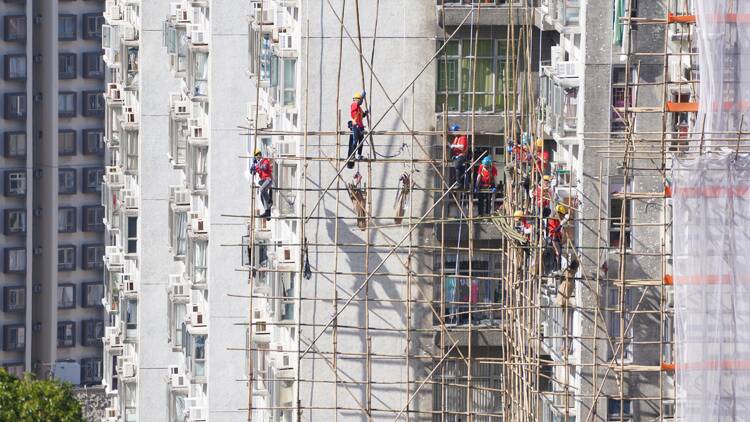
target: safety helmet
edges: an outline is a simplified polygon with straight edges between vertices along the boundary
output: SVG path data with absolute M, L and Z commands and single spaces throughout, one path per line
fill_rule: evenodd
M 518 210 L 514 212 L 514 218 L 518 219 L 523 217 L 524 215 L 523 211 L 519 210 Z
M 353 98 L 353 99 L 357 100 L 361 100 L 362 99 L 366 96 L 366 92 L 364 90 L 362 91 L 358 91 L 354 93 Z
M 567 214 L 567 209 L 565 205 L 563 204 L 558 204 L 555 209 L 556 209 L 557 213 L 562 216 L 563 215 Z
M 540 149 L 543 148 L 544 144 L 544 140 L 540 138 L 536 140 L 536 147 Z
M 256 147 L 254 151 L 254 156 L 257 156 L 262 154 L 261 149 Z
M 451 132 L 455 132 L 461 129 L 461 127 L 457 124 L 452 124 L 449 129 Z
M 543 177 L 543 181 L 550 181 L 551 179 L 552 178 L 548 175 L 544 175 Z
M 488 166 L 492 165 L 492 158 L 489 156 L 485 156 L 482 161 L 482 163 L 484 166 Z

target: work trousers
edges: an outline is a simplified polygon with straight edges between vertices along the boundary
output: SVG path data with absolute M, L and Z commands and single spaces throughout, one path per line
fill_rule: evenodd
M 271 207 L 273 203 L 272 196 L 272 179 L 264 179 L 260 181 L 259 193 L 263 207 L 266 212 L 270 211 Z
M 465 189 L 466 158 L 464 155 L 460 155 L 453 158 L 453 173 L 451 183 L 458 183 L 457 188 L 460 189 Z
M 492 197 L 493 195 L 490 191 L 491 187 L 480 187 L 480 189 L 477 193 L 478 203 L 478 210 L 479 216 L 489 215 L 492 211 Z
M 355 149 L 357 150 L 357 156 L 361 156 L 362 152 L 364 136 L 364 130 L 353 123 L 352 128 L 352 132 L 349 139 L 349 148 L 348 155 L 350 158 Z

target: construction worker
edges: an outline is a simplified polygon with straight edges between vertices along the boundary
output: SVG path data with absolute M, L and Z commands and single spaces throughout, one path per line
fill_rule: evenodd
M 534 202 L 535 210 L 535 215 L 541 211 L 543 218 L 547 218 L 551 212 L 550 208 L 550 203 L 552 199 L 551 178 L 549 175 L 544 175 L 540 184 L 531 193 L 531 198 Z
M 555 262 L 553 271 L 560 271 L 561 269 L 562 247 L 564 226 L 569 219 L 566 205 L 558 204 L 555 208 L 555 213 L 547 219 L 547 234 L 551 244 L 554 254 Z
M 550 155 L 549 151 L 544 149 L 544 140 L 540 138 L 536 140 L 536 152 L 534 155 L 534 160 L 535 168 L 538 173 L 545 174 L 549 174 L 550 164 Z
M 455 134 L 453 141 L 450 146 L 451 157 L 453 162 L 453 174 L 452 183 L 458 183 L 458 187 L 462 189 L 466 188 L 465 183 L 466 164 L 468 153 L 468 141 L 466 135 L 456 133 L 461 129 L 459 125 L 454 124 L 450 126 L 450 131 Z
M 483 158 L 482 163 L 478 169 L 475 186 L 475 192 L 478 198 L 478 212 L 479 216 L 489 215 L 492 211 L 492 197 L 496 190 L 495 180 L 497 176 L 497 170 L 493 163 L 492 158 L 488 155 Z
M 271 208 L 273 203 L 272 196 L 272 186 L 273 166 L 271 160 L 266 157 L 262 157 L 262 151 L 257 147 L 254 152 L 254 159 L 251 168 L 251 173 L 259 176 L 259 193 L 264 210 L 264 213 L 259 216 L 269 221 L 271 218 Z
M 525 215 L 523 211 L 517 209 L 514 213 L 514 219 L 515 227 L 516 231 L 517 231 L 525 236 L 527 240 L 530 240 L 533 228 L 532 224 L 528 220 Z
M 356 149 L 357 153 L 356 160 L 362 160 L 362 150 L 364 138 L 364 130 L 365 128 L 363 119 L 368 115 L 369 111 L 365 110 L 361 107 L 366 96 L 366 91 L 356 92 L 353 96 L 353 101 L 350 107 L 350 115 L 352 120 L 349 122 L 349 126 L 352 132 L 349 139 L 349 149 L 347 157 L 352 157 Z M 350 169 L 355 164 L 351 161 Z

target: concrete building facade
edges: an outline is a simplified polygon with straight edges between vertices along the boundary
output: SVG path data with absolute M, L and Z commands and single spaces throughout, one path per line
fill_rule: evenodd
M 0 281 L 2 295 L 0 364 L 13 373 L 32 371 L 41 376 L 54 376 L 77 384 L 98 385 L 101 381 L 103 318 L 102 306 L 103 230 L 99 197 L 103 171 L 103 89 L 104 69 L 100 47 L 103 3 L 94 1 L 3 2 L 1 51 L 3 69 L 0 90 L 3 99 L 2 154 L 0 161 L 3 179 L 2 232 L 0 236 L 3 251 Z

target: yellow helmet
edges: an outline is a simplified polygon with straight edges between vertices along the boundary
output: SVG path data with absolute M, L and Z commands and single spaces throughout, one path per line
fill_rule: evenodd
M 261 149 L 256 147 L 254 151 L 254 156 L 262 155 Z
M 544 140 L 541 138 L 540 138 L 536 140 L 536 147 L 538 148 L 542 148 L 544 145 Z
M 544 175 L 543 178 L 544 181 L 550 181 L 551 179 L 552 178 L 548 175 Z
M 363 98 L 363 96 L 361 92 L 358 91 L 354 93 L 353 98 L 355 100 L 359 100 Z
M 567 207 L 563 204 L 558 204 L 555 209 L 556 209 L 557 213 L 562 216 L 563 215 L 567 214 Z
M 522 218 L 524 215 L 523 211 L 519 210 L 518 210 L 514 212 L 514 218 Z

